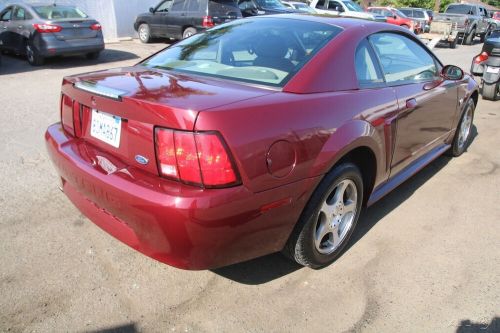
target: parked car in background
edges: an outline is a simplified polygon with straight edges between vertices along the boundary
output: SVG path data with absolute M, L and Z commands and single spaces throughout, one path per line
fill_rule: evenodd
M 50 4 L 50 5 L 33 4 L 33 5 L 17 3 L 8 6 L 0 12 L 0 39 L 2 43 L 2 49 L 7 51 L 25 55 L 31 65 L 42 65 L 46 58 L 55 56 L 84 54 L 90 59 L 96 59 L 105 47 L 100 23 L 89 17 L 77 7 L 71 6 Z
M 322 14 L 326 14 L 337 15 L 347 17 L 359 18 L 372 20 L 385 22 L 386 21 L 385 17 L 377 14 L 369 13 L 365 12 L 356 2 L 349 0 L 312 0 L 310 6 L 315 9 L 318 13 Z
M 408 29 L 417 33 L 421 32 L 421 28 L 419 23 L 408 17 L 403 13 L 396 9 L 391 7 L 368 7 L 366 12 L 377 14 L 385 17 L 387 23 L 394 24 Z
M 356 19 L 308 15 L 272 15 L 237 20 L 211 29 L 175 44 L 134 66 L 72 76 L 63 79 L 61 101 L 61 122 L 49 127 L 45 136 L 48 152 L 59 174 L 62 190 L 81 212 L 107 232 L 133 248 L 162 262 L 185 269 L 208 269 L 236 263 L 281 250 L 302 265 L 319 268 L 332 262 L 348 243 L 364 205 L 371 205 L 443 153 L 458 156 L 465 152 L 470 142 L 478 88 L 476 82 L 455 65 L 446 66 L 410 31 L 401 27 Z
M 238 5 L 244 18 L 247 17 L 262 15 L 282 14 L 298 12 L 300 11 L 284 4 L 278 0 L 239 0 Z
M 297 10 L 298 11 L 312 14 L 317 13 L 317 11 L 305 3 L 296 1 L 282 1 L 283 5 L 291 9 Z
M 484 42 L 485 38 L 492 31 L 493 27 L 490 21 L 489 14 L 487 10 L 483 6 L 475 4 L 459 3 L 452 3 L 446 7 L 444 13 L 436 13 L 434 17 L 434 21 L 448 21 L 457 24 L 458 34 L 460 37 L 464 39 L 464 44 L 468 45 L 472 45 L 475 37 L 479 35 L 481 42 Z
M 210 27 L 237 19 L 242 17 L 240 10 L 234 0 L 164 0 L 159 2 L 157 6 L 149 9 L 149 12 L 138 15 L 134 24 L 134 28 L 138 33 L 140 41 L 144 43 L 148 43 L 154 38 L 162 38 L 181 39 L 189 37 Z
M 481 92 L 483 99 L 492 100 L 494 101 L 500 99 L 500 28 L 491 32 L 491 33 L 485 41 L 480 54 L 473 58 L 471 69 L 471 73 L 481 77 L 481 81 L 482 87 Z
M 417 8 L 406 7 L 404 8 L 399 8 L 399 10 L 407 16 L 418 22 L 419 22 L 423 32 L 429 32 L 430 28 L 430 24 L 432 20 L 428 13 L 427 9 Z

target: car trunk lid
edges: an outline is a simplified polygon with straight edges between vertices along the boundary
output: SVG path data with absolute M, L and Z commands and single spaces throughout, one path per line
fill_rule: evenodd
M 175 74 L 139 66 L 109 70 L 64 79 L 62 91 L 62 120 L 64 129 L 89 143 L 103 153 L 95 163 L 102 166 L 103 172 L 110 173 L 123 169 L 123 165 L 130 165 L 158 175 L 155 152 L 154 139 L 155 126 L 179 130 L 193 131 L 198 113 L 203 110 L 211 109 L 220 106 L 273 93 L 273 91 L 220 80 Z
M 58 25 L 62 28 L 61 31 L 54 33 L 57 39 L 62 40 L 69 40 L 82 39 L 95 38 L 99 35 L 99 30 L 92 29 L 92 26 L 99 23 L 92 19 L 61 19 L 59 20 L 54 20 L 50 21 L 50 24 Z

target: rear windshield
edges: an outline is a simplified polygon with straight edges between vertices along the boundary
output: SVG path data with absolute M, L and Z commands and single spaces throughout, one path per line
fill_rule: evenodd
M 472 6 L 468 5 L 459 4 L 455 5 L 451 5 L 446 9 L 446 13 L 462 14 L 466 14 L 473 15 L 473 13 Z
M 74 19 L 87 18 L 88 16 L 82 11 L 78 7 L 67 6 L 54 5 L 50 6 L 34 6 L 33 8 L 38 15 L 43 19 L 51 20 L 56 19 L 63 19 L 67 18 L 70 19 Z
M 211 29 L 175 44 L 142 63 L 144 66 L 182 73 L 190 73 L 252 83 L 281 87 L 322 48 L 342 30 L 338 27 L 322 23 L 282 18 L 266 18 L 262 17 L 234 21 Z

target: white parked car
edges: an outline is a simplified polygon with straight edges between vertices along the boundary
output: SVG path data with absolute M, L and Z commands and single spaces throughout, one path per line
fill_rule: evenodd
M 283 5 L 291 9 L 293 9 L 297 10 L 301 12 L 309 13 L 313 14 L 318 12 L 317 11 L 305 3 L 297 1 L 282 1 Z
M 387 21 L 383 16 L 365 12 L 358 4 L 353 1 L 349 0 L 313 0 L 310 5 L 310 7 L 314 8 L 318 13 L 323 14 L 330 14 L 342 16 L 359 18 L 368 19 L 379 21 Z

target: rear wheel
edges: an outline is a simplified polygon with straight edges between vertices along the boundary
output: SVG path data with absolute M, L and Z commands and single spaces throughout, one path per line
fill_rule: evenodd
M 151 37 L 150 28 L 148 24 L 144 23 L 139 26 L 138 31 L 139 38 L 142 43 L 148 43 L 150 42 L 152 38 Z
M 183 39 L 187 38 L 197 33 L 196 29 L 192 27 L 189 27 L 185 29 L 183 33 Z
M 487 100 L 491 100 L 496 101 L 499 97 L 500 82 L 497 82 L 492 84 L 484 83 L 483 81 L 482 94 L 483 99 Z
M 465 44 L 468 45 L 472 45 L 476 34 L 476 30 L 474 29 L 466 36 L 465 40 Z
M 453 41 L 449 42 L 449 45 L 451 49 L 455 49 L 457 45 L 457 39 L 459 38 L 455 38 Z
M 357 223 L 360 213 L 363 200 L 363 180 L 358 167 L 351 163 L 344 163 L 337 166 L 328 173 L 318 186 L 304 210 L 300 219 L 291 235 L 283 252 L 298 263 L 305 266 L 316 268 L 329 264 L 336 259 L 348 242 Z
M 97 52 L 93 52 L 86 54 L 86 58 L 90 60 L 94 60 L 98 59 L 100 55 L 100 51 L 95 51 Z
M 26 42 L 25 51 L 27 59 L 30 65 L 35 66 L 40 66 L 44 64 L 45 60 L 45 58 L 39 54 L 38 50 L 29 42 Z
M 457 157 L 463 154 L 468 146 L 470 142 L 474 115 L 475 106 L 473 98 L 469 98 L 465 107 L 465 110 L 457 127 L 454 139 L 453 138 L 452 146 L 447 154 L 452 156 Z

